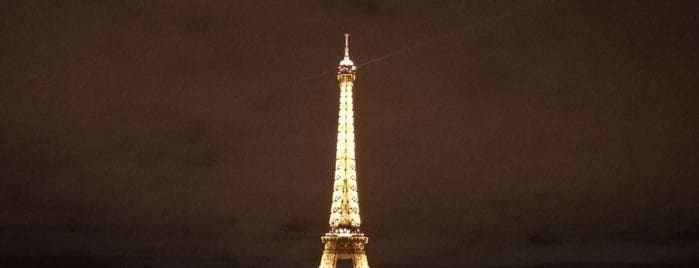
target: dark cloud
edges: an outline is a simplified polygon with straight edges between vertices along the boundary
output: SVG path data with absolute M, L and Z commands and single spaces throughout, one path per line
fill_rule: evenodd
M 625 263 L 598 263 L 592 262 L 570 263 L 558 263 L 542 265 L 528 266 L 524 267 L 538 267 L 545 268 L 561 267 L 582 268 L 598 268 L 617 267 L 626 268 L 624 267 L 645 268 L 675 267 L 681 268 L 690 267 L 695 267 L 699 262 L 696 260 L 682 260 L 678 261 L 654 262 L 634 263 L 636 262 Z

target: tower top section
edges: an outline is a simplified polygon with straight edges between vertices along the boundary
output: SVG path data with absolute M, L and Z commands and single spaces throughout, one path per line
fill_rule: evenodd
M 345 43 L 344 56 L 343 60 L 339 63 L 338 72 L 338 74 L 354 74 L 356 70 L 356 68 L 354 65 L 353 61 L 350 59 L 349 54 L 349 47 L 348 42 L 349 34 L 345 33 Z

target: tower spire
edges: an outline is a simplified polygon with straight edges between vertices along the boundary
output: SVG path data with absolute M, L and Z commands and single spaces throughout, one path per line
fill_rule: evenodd
M 347 79 L 354 80 L 354 74 L 356 70 L 356 67 L 352 61 L 349 56 L 349 50 L 348 39 L 349 35 L 347 32 L 345 35 L 345 42 L 344 57 L 339 64 L 338 69 L 338 80 L 341 82 L 342 79 Z
M 352 95 L 353 83 L 356 76 L 356 68 L 349 58 L 348 34 L 345 34 L 345 52 L 343 60 L 339 63 L 337 76 L 340 89 L 340 97 L 335 168 L 331 208 L 329 222 L 329 231 L 321 239 L 324 249 L 319 268 L 335 268 L 338 260 L 352 260 L 354 268 L 369 268 L 364 248 L 369 238 L 359 231 L 360 220 L 357 181 L 355 155 L 353 99 Z
M 349 59 L 349 51 L 348 40 L 349 34 L 347 33 L 345 33 L 345 42 L 344 59 L 350 60 Z

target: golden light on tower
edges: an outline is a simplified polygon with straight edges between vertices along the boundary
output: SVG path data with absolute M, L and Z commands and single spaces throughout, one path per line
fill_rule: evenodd
M 339 64 L 337 77 L 340 88 L 340 96 L 335 168 L 332 199 L 329 223 L 329 230 L 321 239 L 324 249 L 319 268 L 334 268 L 338 260 L 352 260 L 354 268 L 369 268 L 364 248 L 368 241 L 368 237 L 361 233 L 359 229 L 361 223 L 359 211 L 355 154 L 353 102 L 352 91 L 356 75 L 356 67 L 349 57 L 349 47 L 348 40 L 349 34 L 345 34 L 345 49 L 344 57 Z

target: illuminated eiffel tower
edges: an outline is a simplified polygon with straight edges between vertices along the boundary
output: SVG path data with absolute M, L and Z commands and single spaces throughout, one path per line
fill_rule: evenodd
M 351 260 L 354 268 L 368 268 L 369 266 L 364 248 L 369 238 L 359 231 L 360 223 L 355 157 L 354 126 L 352 93 L 353 83 L 355 79 L 356 68 L 349 57 L 348 38 L 349 34 L 345 34 L 345 45 L 344 58 L 339 64 L 337 77 L 340 85 L 340 97 L 335 169 L 332 199 L 329 222 L 329 231 L 321 239 L 324 249 L 319 268 L 334 268 L 339 260 Z

